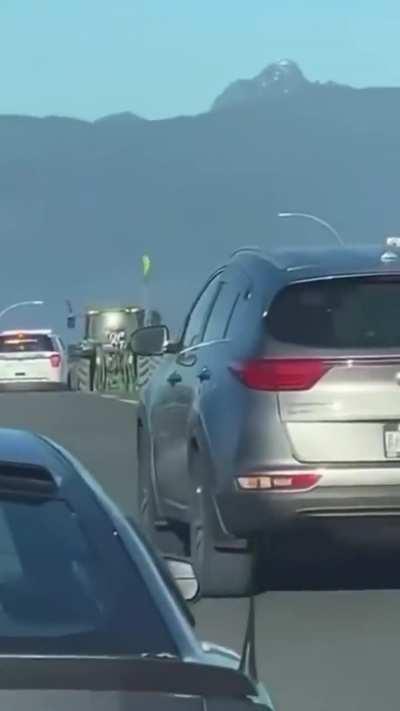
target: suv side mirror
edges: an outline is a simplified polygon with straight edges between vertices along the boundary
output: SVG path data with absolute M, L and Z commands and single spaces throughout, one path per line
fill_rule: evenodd
M 70 329 L 74 329 L 76 325 L 76 316 L 72 315 L 68 315 L 67 318 L 67 327 Z
M 130 339 L 130 346 L 135 355 L 142 356 L 158 356 L 163 354 L 169 339 L 169 329 L 164 325 L 160 325 L 158 326 L 151 326 L 140 328 L 133 333 Z

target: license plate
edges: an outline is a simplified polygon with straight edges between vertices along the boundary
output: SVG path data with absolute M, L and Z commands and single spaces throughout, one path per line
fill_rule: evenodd
M 385 454 L 386 458 L 391 459 L 396 459 L 400 458 L 400 423 L 395 424 L 391 424 L 384 427 L 384 440 Z

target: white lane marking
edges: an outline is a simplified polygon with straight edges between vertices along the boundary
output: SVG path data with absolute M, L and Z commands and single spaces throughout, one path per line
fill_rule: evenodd
M 124 398 L 120 398 L 118 395 L 106 394 L 102 394 L 101 397 L 109 399 L 112 399 L 118 402 L 134 405 L 138 404 L 138 400 L 133 400 Z
M 82 394 L 92 396 L 98 396 L 107 399 L 111 399 L 120 402 L 133 405 L 136 405 L 140 402 L 137 400 L 132 400 L 118 397 L 118 395 L 110 394 L 104 394 L 91 391 L 76 391 Z

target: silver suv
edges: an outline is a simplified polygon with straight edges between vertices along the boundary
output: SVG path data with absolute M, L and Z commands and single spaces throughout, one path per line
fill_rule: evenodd
M 158 368 L 142 393 L 138 417 L 139 509 L 148 534 L 161 547 L 183 545 L 182 554 L 190 555 L 202 588 L 207 595 L 244 595 L 251 587 L 257 560 L 265 568 L 265 547 L 302 527 L 323 530 L 358 541 L 376 540 L 379 528 L 399 521 L 400 509 L 400 259 L 396 249 L 336 249 L 288 251 L 269 256 L 255 250 L 240 250 L 210 278 L 189 311 L 179 342 L 170 342 L 166 326 L 141 329 L 132 336 L 132 348 L 139 354 L 162 355 Z

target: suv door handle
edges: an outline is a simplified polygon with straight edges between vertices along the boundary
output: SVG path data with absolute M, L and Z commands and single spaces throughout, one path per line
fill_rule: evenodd
M 181 376 L 177 371 L 175 371 L 167 378 L 167 382 L 172 385 L 174 385 L 182 381 L 182 377 Z
M 207 367 L 203 367 L 197 375 L 198 379 L 202 382 L 210 379 L 211 377 L 211 373 L 209 369 Z
M 188 352 L 186 352 L 180 353 L 177 358 L 176 360 L 177 364 L 183 366 L 187 367 L 191 367 L 195 365 L 197 361 L 197 354 L 192 350 Z

